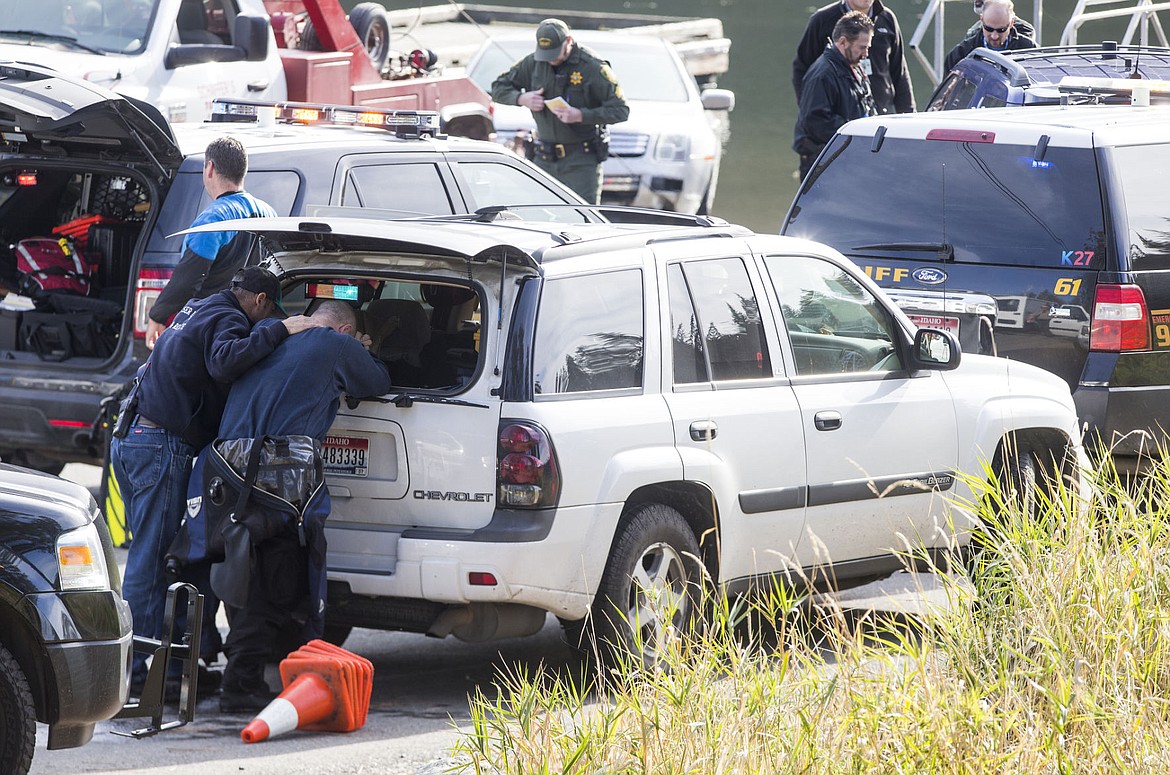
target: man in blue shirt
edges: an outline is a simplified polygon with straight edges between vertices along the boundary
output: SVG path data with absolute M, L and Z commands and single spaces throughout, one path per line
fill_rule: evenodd
M 320 446 L 339 411 L 341 394 L 358 398 L 383 395 L 392 389 L 386 365 L 368 352 L 370 337 L 357 333 L 355 312 L 346 302 L 331 300 L 323 302 L 309 318 L 322 326 L 287 341 L 233 384 L 219 429 L 219 438 L 230 439 L 296 435 L 312 437 Z M 286 514 L 283 532 L 253 545 L 255 560 L 246 605 L 229 609 L 231 629 L 223 647 L 227 657 L 220 707 L 223 712 L 256 712 L 263 709 L 274 696 L 264 679 L 264 669 L 278 636 L 294 618 L 303 619 L 302 642 L 322 635 L 325 596 L 325 546 L 323 522 L 331 509 L 327 492 L 305 511 L 302 541 L 295 514 Z M 258 329 L 280 324 L 267 320 Z M 250 504 L 249 509 L 264 508 Z
M 150 349 L 170 320 L 188 300 L 203 298 L 227 287 L 234 274 L 247 263 L 255 248 L 256 238 L 249 233 L 223 231 L 187 235 L 184 240 L 182 256 L 171 277 L 150 310 L 145 343 Z M 255 217 L 273 217 L 278 215 L 271 206 L 242 190 L 248 166 L 247 154 L 242 144 L 234 137 L 224 136 L 214 140 L 206 147 L 203 171 L 203 184 L 212 201 L 192 223 L 192 227 L 216 222 Z

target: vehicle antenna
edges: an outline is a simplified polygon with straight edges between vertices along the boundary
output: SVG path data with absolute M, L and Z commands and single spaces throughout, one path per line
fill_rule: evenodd
M 1131 79 L 1140 79 L 1143 77 L 1139 68 L 1141 51 L 1140 48 L 1135 52 L 1135 56 L 1133 62 L 1133 70 L 1128 77 Z

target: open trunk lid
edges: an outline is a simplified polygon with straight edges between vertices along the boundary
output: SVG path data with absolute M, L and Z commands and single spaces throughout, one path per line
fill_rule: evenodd
M 30 64 L 8 62 L 0 64 L 0 137 L 11 151 L 40 157 L 118 160 L 141 166 L 161 178 L 170 178 L 184 159 L 169 126 L 155 107 L 81 80 L 64 76 L 50 69 Z

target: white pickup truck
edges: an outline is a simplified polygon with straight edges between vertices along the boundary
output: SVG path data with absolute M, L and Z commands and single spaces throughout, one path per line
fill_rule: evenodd
M 487 139 L 492 130 L 489 97 L 465 76 L 418 69 L 389 72 L 390 22 L 383 5 L 361 2 L 346 15 L 339 0 L 24 0 L 9 5 L 0 19 L 0 60 L 43 65 L 157 106 L 170 123 L 206 121 L 213 98 L 365 105 L 378 109 L 439 110 L 447 133 Z
M 280 101 L 288 97 L 285 76 L 262 0 L 44 0 L 11 4 L 0 24 L 0 59 L 40 64 L 156 105 L 169 121 L 203 121 L 213 98 L 223 96 Z

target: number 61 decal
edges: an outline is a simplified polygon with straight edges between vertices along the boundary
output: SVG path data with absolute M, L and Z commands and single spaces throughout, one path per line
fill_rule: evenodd
M 1082 279 L 1064 278 L 1059 278 L 1056 282 L 1054 289 L 1055 296 L 1074 296 L 1078 294 L 1080 290 Z

